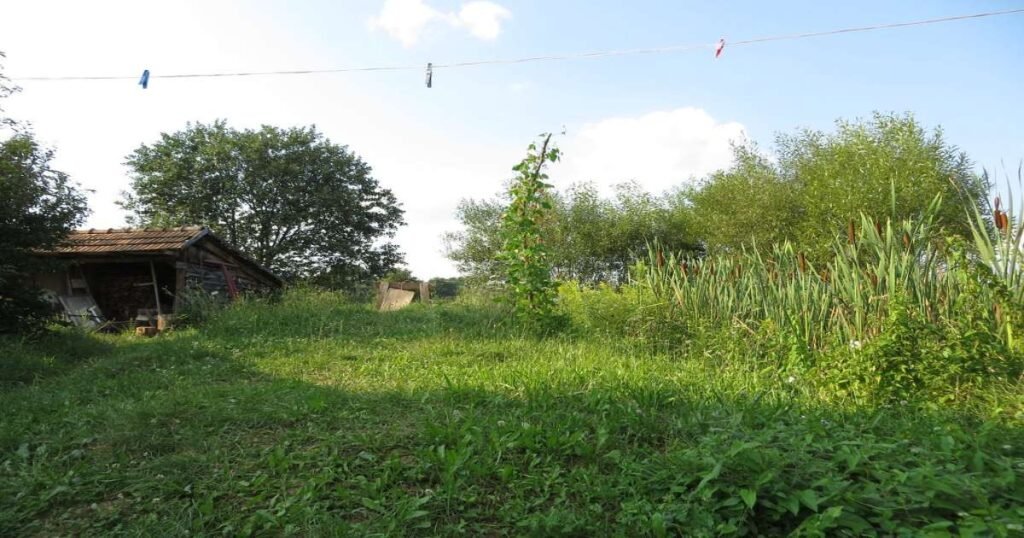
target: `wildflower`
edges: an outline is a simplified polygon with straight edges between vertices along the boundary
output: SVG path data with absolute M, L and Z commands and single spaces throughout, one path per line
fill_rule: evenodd
M 862 342 L 859 340 L 852 340 L 849 344 L 850 349 L 855 350 L 860 350 L 862 346 Z
M 791 375 L 786 380 L 787 383 L 794 383 L 796 379 L 795 377 Z

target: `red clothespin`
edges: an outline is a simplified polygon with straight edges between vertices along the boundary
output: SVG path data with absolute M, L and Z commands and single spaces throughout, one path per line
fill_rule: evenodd
M 715 47 L 715 52 L 714 56 L 717 60 L 721 55 L 725 46 L 725 41 L 722 37 L 718 42 Z

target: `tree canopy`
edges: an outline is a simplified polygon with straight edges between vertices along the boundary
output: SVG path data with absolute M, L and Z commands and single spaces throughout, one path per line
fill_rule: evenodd
M 140 146 L 126 159 L 131 171 L 131 192 L 126 193 L 122 205 L 131 212 L 135 224 L 159 226 L 205 224 L 260 263 L 289 278 L 316 277 L 319 282 L 343 287 L 359 279 L 381 276 L 403 260 L 395 244 L 388 241 L 402 223 L 403 212 L 394 194 L 371 176 L 371 167 L 345 146 L 334 144 L 313 127 L 283 129 L 271 126 L 238 131 L 220 120 L 211 124 L 195 123 L 176 133 L 163 133 L 157 142 Z
M 0 332 L 14 332 L 38 327 L 47 314 L 46 304 L 40 299 L 40 291 L 31 284 L 31 275 L 45 263 L 32 254 L 38 250 L 52 248 L 76 226 L 81 224 L 87 212 L 86 199 L 65 173 L 52 169 L 51 164 L 54 154 L 52 150 L 41 147 L 29 131 L 4 114 L 0 107 L 0 126 L 15 127 L 12 133 L 0 142 Z M 16 91 L 0 73 L 0 99 Z
M 732 251 L 752 242 L 764 245 L 789 240 L 813 257 L 821 258 L 835 239 L 843 234 L 850 220 L 858 220 L 861 214 L 877 219 L 891 218 L 898 220 L 920 216 L 938 194 L 944 200 L 937 222 L 950 234 L 968 236 L 967 213 L 973 204 L 982 204 L 989 188 L 986 180 L 973 172 L 968 157 L 946 141 L 940 128 L 927 132 L 911 115 L 876 114 L 869 121 L 839 121 L 833 133 L 810 130 L 776 137 L 776 150 L 771 158 L 752 145 L 735 147 L 732 167 L 709 176 L 700 187 L 690 192 L 695 220 L 709 251 Z

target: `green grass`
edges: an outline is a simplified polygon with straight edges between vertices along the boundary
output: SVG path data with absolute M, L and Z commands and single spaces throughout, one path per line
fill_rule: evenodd
M 504 313 L 489 306 L 446 304 L 381 314 L 327 295 L 289 294 L 281 304 L 246 304 L 218 315 L 204 327 L 148 339 L 59 333 L 39 343 L 0 342 L 0 535 L 590 535 L 886 535 L 901 534 L 1011 536 L 1024 534 L 1024 398 L 1021 384 L 997 387 L 956 409 L 936 406 L 854 407 L 832 397 L 827 388 L 727 360 L 713 349 L 655 353 L 613 338 L 581 334 L 538 340 L 504 327 Z

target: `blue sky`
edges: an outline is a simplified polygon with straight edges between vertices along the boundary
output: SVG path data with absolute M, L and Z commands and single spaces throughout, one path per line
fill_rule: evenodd
M 122 161 L 131 149 L 187 122 L 224 118 L 237 126 L 317 124 L 328 136 L 360 153 L 405 204 L 409 225 L 397 236 L 415 273 L 424 277 L 455 272 L 443 255 L 439 234 L 458 226 L 451 216 L 458 199 L 495 194 L 533 136 L 543 131 L 562 131 L 567 160 L 551 173 L 559 185 L 590 179 L 604 185 L 633 179 L 655 191 L 690 180 L 728 163 L 728 141 L 744 135 L 767 147 L 775 133 L 807 127 L 828 130 L 837 118 L 867 117 L 874 111 L 912 112 L 927 126 L 939 126 L 982 167 L 994 168 L 1003 160 L 1013 169 L 1024 154 L 1024 14 L 802 40 L 729 47 L 728 40 L 930 18 L 1022 7 L 1024 2 L 738 2 L 454 1 L 448 0 L 179 2 L 161 7 L 138 2 L 63 2 L 7 1 L 0 25 L 0 50 L 7 52 L 6 73 L 10 76 L 109 74 L 135 76 L 148 67 L 154 75 L 148 91 L 130 82 L 21 82 L 24 91 L 7 104 L 12 115 L 32 122 L 38 136 L 57 148 L 59 165 L 94 191 L 90 226 L 117 226 L 124 221 L 113 202 L 128 183 Z M 160 80 L 168 73 L 406 65 L 715 42 L 722 36 L 728 41 L 722 58 L 714 60 L 710 50 L 579 60 L 436 70 L 433 89 L 424 88 L 423 70 L 265 78 Z

